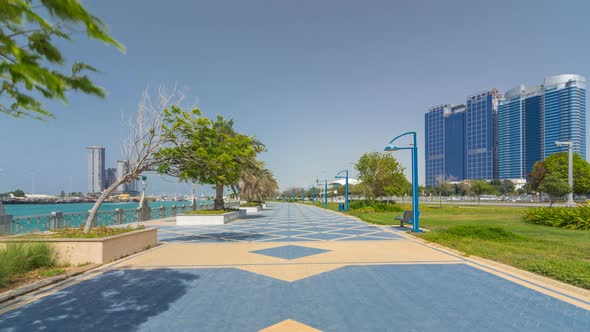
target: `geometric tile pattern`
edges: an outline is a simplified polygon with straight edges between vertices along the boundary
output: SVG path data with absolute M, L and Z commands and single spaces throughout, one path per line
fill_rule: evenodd
M 300 246 L 294 245 L 286 245 L 284 246 L 276 247 L 265 249 L 253 251 L 249 252 L 263 255 L 291 260 L 318 254 L 330 251 L 328 250 L 320 249 Z
M 308 241 L 369 241 L 398 240 L 403 238 L 378 226 L 370 225 L 353 218 L 318 208 L 299 204 L 279 203 L 270 203 L 268 209 L 260 211 L 257 215 L 251 215 L 239 220 L 224 225 L 204 226 L 179 226 L 173 225 L 159 226 L 158 237 L 161 242 L 215 243 L 222 242 L 285 242 Z

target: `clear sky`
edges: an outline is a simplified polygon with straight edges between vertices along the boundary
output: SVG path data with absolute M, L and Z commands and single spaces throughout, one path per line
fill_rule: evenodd
M 274 172 L 282 188 L 294 185 L 309 185 L 317 179 L 331 178 L 340 170 L 350 168 L 362 153 L 382 149 L 391 138 L 405 131 L 418 130 L 419 148 L 423 147 L 424 114 L 429 107 L 444 103 L 463 103 L 467 95 L 495 87 L 505 91 L 520 84 L 531 85 L 540 84 L 545 76 L 568 73 L 590 75 L 588 1 L 419 1 L 271 0 L 200 1 L 186 0 L 85 0 L 87 7 L 110 26 L 112 34 L 128 48 L 125 55 L 110 47 L 78 37 L 74 43 L 64 44 L 67 59 L 83 59 L 102 71 L 93 78 L 110 92 L 106 100 L 73 94 L 68 105 L 49 103 L 57 119 L 44 122 L 0 116 L 0 192 L 21 188 L 29 192 L 35 184 L 35 192 L 56 193 L 61 190 L 86 192 L 86 145 L 106 146 L 107 165 L 112 168 L 120 155 L 119 142 L 126 134 L 120 118 L 133 113 L 143 88 L 178 83 L 207 116 L 219 114 L 234 118 L 238 131 L 257 136 L 269 149 L 261 157 Z M 153 179 L 149 192 L 157 193 L 187 191 L 189 186 Z M 410 158 L 408 151 L 397 153 L 401 162 L 408 167 Z M 423 183 L 424 155 L 421 149 L 420 178 Z

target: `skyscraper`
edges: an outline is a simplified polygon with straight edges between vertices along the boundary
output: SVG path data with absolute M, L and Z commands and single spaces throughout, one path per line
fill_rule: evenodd
M 556 146 L 555 141 L 574 141 L 574 151 L 586 158 L 586 81 L 584 77 L 579 75 L 560 75 L 545 78 L 544 84 L 528 88 L 522 85 L 508 91 L 499 106 L 498 123 L 499 127 L 498 136 L 499 179 L 525 179 L 532 169 L 535 162 L 541 160 L 554 153 L 565 150 L 565 148 Z
M 116 168 L 107 168 L 106 171 L 106 181 L 105 188 L 107 188 L 109 187 L 117 181 L 116 170 Z
M 465 167 L 465 179 L 480 179 L 491 180 L 497 178 L 497 121 L 498 103 L 501 97 L 500 92 L 496 89 L 480 93 L 467 97 L 466 111 L 465 116 L 465 156 L 466 160 Z
M 505 99 L 500 101 L 498 112 L 498 173 L 500 179 L 525 179 L 535 162 L 542 159 L 541 148 L 541 138 L 540 134 L 541 124 L 543 97 L 542 87 L 527 88 L 521 85 L 506 92 Z
M 103 190 L 106 183 L 105 174 L 105 148 L 100 146 L 91 146 L 87 147 L 88 151 L 88 166 L 87 170 L 88 182 L 88 193 L 93 194 L 99 193 Z
M 543 99 L 542 140 L 543 148 L 542 153 L 543 159 L 554 153 L 568 150 L 564 147 L 556 147 L 555 141 L 572 141 L 574 144 L 574 152 L 579 154 L 586 160 L 586 78 L 580 75 L 559 75 L 545 78 L 543 89 L 544 94 Z
M 446 104 L 430 108 L 425 115 L 425 124 L 426 140 L 425 144 L 426 162 L 426 186 L 432 186 L 436 185 L 440 182 L 464 180 L 464 131 L 465 105 L 455 105 Z
M 127 161 L 119 160 L 117 163 L 116 172 L 116 176 L 117 180 L 121 179 L 128 171 L 128 165 Z M 123 183 L 118 187 L 117 191 L 123 193 L 127 192 L 128 190 L 128 185 L 127 183 Z

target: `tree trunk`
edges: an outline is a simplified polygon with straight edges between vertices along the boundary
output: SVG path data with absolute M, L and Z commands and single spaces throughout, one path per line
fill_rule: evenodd
M 86 221 L 84 229 L 84 233 L 88 233 L 92 227 L 94 222 L 95 217 L 100 207 L 104 201 L 110 194 L 113 191 L 120 185 L 128 181 L 132 176 L 124 176 L 118 180 L 109 187 L 101 194 L 91 210 L 87 220 Z
M 224 205 L 223 194 L 224 188 L 223 184 L 216 184 L 216 196 L 214 202 L 214 210 L 222 210 L 224 209 Z

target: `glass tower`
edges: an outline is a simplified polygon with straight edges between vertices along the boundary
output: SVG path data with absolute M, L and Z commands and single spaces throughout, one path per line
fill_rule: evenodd
M 567 150 L 556 146 L 555 141 L 574 141 L 574 151 L 586 158 L 586 95 L 585 78 L 579 75 L 559 75 L 545 78 L 544 84 L 530 88 L 522 85 L 507 92 L 504 99 L 500 102 L 498 114 L 498 149 L 499 179 L 526 179 L 536 162 L 554 153 Z
M 465 179 L 480 179 L 491 180 L 497 178 L 497 173 L 498 167 L 497 160 L 497 119 L 498 105 L 501 95 L 497 89 L 492 90 L 473 95 L 467 97 L 466 111 L 465 116 Z
M 100 146 L 91 146 L 87 147 L 88 151 L 88 167 L 87 171 L 88 181 L 88 193 L 100 193 L 104 189 L 106 184 L 105 163 L 105 148 Z
M 455 106 L 446 104 L 433 107 L 425 114 L 425 132 L 426 140 L 425 145 L 426 163 L 426 186 L 436 186 L 439 182 L 458 181 L 464 179 L 464 128 L 465 106 L 461 105 Z
M 542 87 L 536 87 L 528 89 L 521 84 L 519 87 L 509 90 L 505 95 L 505 99 L 500 101 L 498 113 L 498 173 L 500 179 L 525 179 L 532 169 L 535 162 L 541 159 L 541 139 L 540 134 L 542 111 Z
M 567 147 L 556 147 L 555 141 L 572 141 L 574 144 L 574 151 L 586 159 L 586 81 L 585 77 L 578 75 L 559 75 L 546 78 L 543 85 L 544 93 L 543 99 L 544 107 L 542 131 L 543 159 L 554 153 L 563 151 L 567 151 Z
M 426 160 L 425 165 L 426 186 L 435 186 L 439 178 L 444 176 L 445 172 L 444 167 L 445 159 L 444 124 L 444 115 L 445 109 L 450 105 L 440 105 L 430 108 L 429 110 L 425 115 L 425 156 Z

